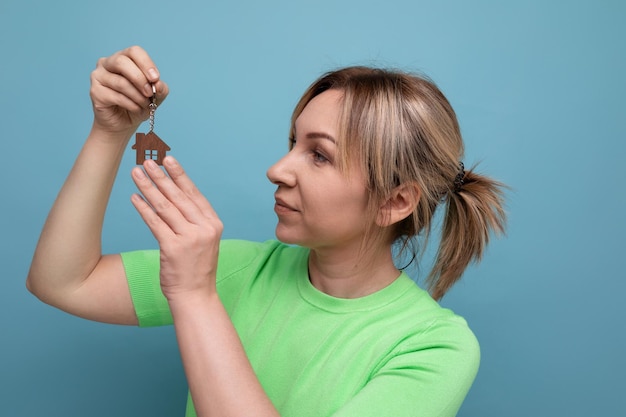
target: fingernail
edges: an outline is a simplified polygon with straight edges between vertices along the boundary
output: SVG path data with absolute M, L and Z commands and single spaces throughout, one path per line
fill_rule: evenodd
M 171 156 L 169 155 L 165 157 L 164 156 L 163 163 L 170 167 L 175 167 L 177 164 L 176 160 Z
M 151 97 L 153 95 L 152 86 L 150 83 L 146 83 L 144 86 L 144 90 L 145 94 Z
M 132 172 L 133 175 L 138 179 L 144 179 L 145 177 L 144 171 L 139 168 L 134 168 Z
M 150 159 L 149 159 L 144 162 L 144 167 L 146 167 L 148 169 L 153 170 L 158 169 L 158 165 L 157 164 L 154 160 Z
M 148 75 L 151 80 L 155 81 L 159 78 L 159 74 L 155 68 L 151 68 L 147 70 L 148 74 Z

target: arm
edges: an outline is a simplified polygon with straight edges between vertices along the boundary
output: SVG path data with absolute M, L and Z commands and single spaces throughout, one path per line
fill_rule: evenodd
M 234 327 L 216 291 L 216 278 L 217 260 L 222 228 L 221 222 L 207 200 L 202 196 L 174 158 L 167 156 L 163 162 L 169 177 L 151 160 L 144 163 L 145 172 L 138 168 L 133 169 L 133 179 L 146 200 L 135 194 L 132 201 L 140 214 L 159 242 L 161 251 L 160 272 L 161 288 L 170 306 L 183 363 L 192 397 L 198 416 L 278 416 L 277 412 L 258 381 Z
M 141 48 L 133 47 L 106 58 L 101 58 L 91 76 L 91 96 L 94 112 L 93 127 L 47 218 L 36 249 L 27 280 L 27 288 L 43 301 L 73 314 L 95 320 L 133 325 L 136 321 L 120 257 L 116 255 L 103 256 L 101 252 L 101 235 L 105 210 L 121 159 L 129 139 L 140 123 L 147 118 L 149 99 L 153 93 L 148 83 L 155 83 L 161 101 L 167 94 L 167 87 L 159 78 L 156 68 L 147 54 Z

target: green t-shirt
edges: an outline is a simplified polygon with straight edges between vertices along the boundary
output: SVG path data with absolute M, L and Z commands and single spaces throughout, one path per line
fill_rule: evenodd
M 307 417 L 427 416 L 432 417 L 455 416 L 476 375 L 480 356 L 478 343 L 464 319 L 441 307 L 404 273 L 389 286 L 371 295 L 355 299 L 339 299 L 320 292 L 308 280 L 308 249 L 285 245 L 275 240 L 262 243 L 228 240 L 221 243 L 216 287 L 237 331 L 251 363 L 265 391 L 282 416 Z M 140 326 L 171 325 L 172 319 L 159 285 L 159 251 L 136 251 L 122 254 L 132 297 Z M 187 416 L 195 416 L 192 403 L 188 401 Z

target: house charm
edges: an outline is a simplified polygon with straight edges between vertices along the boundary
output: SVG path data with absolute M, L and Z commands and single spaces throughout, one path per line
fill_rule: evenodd
M 162 165 L 163 158 L 166 156 L 166 152 L 172 149 L 152 131 L 151 131 L 146 134 L 142 133 L 136 133 L 135 137 L 136 141 L 132 148 L 132 149 L 136 150 L 136 161 L 137 165 L 142 165 L 145 160 L 153 159 L 158 165 Z

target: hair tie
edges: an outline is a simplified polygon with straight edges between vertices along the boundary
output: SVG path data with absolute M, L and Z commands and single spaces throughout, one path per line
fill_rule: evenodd
M 459 171 L 454 180 L 454 192 L 458 194 L 461 190 L 464 183 L 465 171 L 463 162 L 459 162 Z

